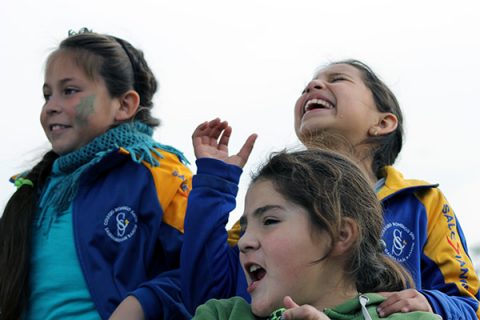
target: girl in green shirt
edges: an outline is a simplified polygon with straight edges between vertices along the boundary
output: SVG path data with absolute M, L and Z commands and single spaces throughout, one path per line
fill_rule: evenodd
M 211 300 L 197 308 L 194 319 L 310 319 L 380 319 L 376 306 L 386 299 L 371 292 L 400 291 L 413 283 L 408 273 L 398 264 L 383 254 L 383 245 L 381 233 L 383 223 L 381 206 L 367 180 L 359 168 L 344 156 L 334 152 L 314 148 L 309 150 L 275 153 L 253 178 L 246 195 L 244 212 L 240 220 L 242 235 L 238 243 L 241 264 L 247 280 L 251 304 L 239 297 L 222 300 Z M 254 140 L 248 138 L 246 144 L 237 155 L 228 156 L 228 142 L 231 130 L 227 123 L 216 120 L 198 126 L 193 136 L 196 158 L 214 158 L 196 162 L 202 175 L 210 175 L 211 183 L 203 189 L 212 197 L 226 197 L 220 192 L 211 192 L 222 187 L 212 182 L 231 168 L 231 175 L 240 174 L 241 168 L 248 158 Z M 387 319 L 439 319 L 434 314 L 423 312 L 393 313 Z M 195 207 L 203 204 L 189 202 L 189 206 Z

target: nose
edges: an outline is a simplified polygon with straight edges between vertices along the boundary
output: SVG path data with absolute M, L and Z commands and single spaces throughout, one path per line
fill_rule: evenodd
M 325 88 L 325 85 L 323 80 L 317 79 L 312 79 L 308 84 L 305 90 L 306 93 L 308 93 L 313 90 L 315 89 L 318 90 Z
M 251 232 L 246 231 L 240 238 L 237 244 L 241 253 L 246 253 L 249 251 L 255 250 L 259 248 L 260 244 L 257 238 L 253 236 Z
M 44 105 L 44 112 L 48 114 L 52 114 L 61 112 L 61 108 L 62 109 L 60 101 L 52 95 L 49 98 Z

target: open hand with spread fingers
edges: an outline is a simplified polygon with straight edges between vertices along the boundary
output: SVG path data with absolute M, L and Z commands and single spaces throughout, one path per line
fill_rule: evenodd
M 192 136 L 192 141 L 196 158 L 214 158 L 239 167 L 242 169 L 247 162 L 253 148 L 257 136 L 256 134 L 252 134 L 248 137 L 238 153 L 233 155 L 229 155 L 228 145 L 232 130 L 227 121 L 222 121 L 218 118 L 213 120 L 204 122 L 196 128 Z

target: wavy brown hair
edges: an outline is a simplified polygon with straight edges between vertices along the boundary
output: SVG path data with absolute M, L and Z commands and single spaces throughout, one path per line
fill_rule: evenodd
M 352 219 L 358 225 L 359 235 L 353 247 L 349 252 L 350 256 L 345 267 L 345 271 L 355 282 L 357 290 L 362 292 L 396 291 L 404 289 L 413 283 L 411 276 L 402 266 L 384 254 L 381 235 L 383 224 L 382 208 L 375 194 L 361 170 L 351 161 L 346 157 L 336 152 L 315 148 L 302 151 L 276 153 L 270 159 L 252 178 L 252 183 L 263 180 L 267 180 L 272 182 L 276 190 L 288 200 L 302 207 L 307 211 L 314 230 L 325 231 L 330 236 L 332 249 L 338 239 L 342 222 L 346 218 Z M 315 262 L 328 258 L 328 254 Z

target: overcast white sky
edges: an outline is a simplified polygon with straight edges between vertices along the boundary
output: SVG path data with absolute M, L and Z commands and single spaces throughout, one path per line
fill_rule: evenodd
M 217 117 L 229 120 L 234 130 L 231 150 L 236 151 L 249 133 L 256 132 L 260 135 L 256 147 L 246 168 L 247 172 L 264 160 L 269 152 L 298 144 L 293 129 L 293 104 L 316 68 L 332 60 L 355 58 L 363 60 L 380 75 L 396 94 L 403 108 L 406 119 L 406 144 L 396 165 L 408 177 L 438 182 L 455 210 L 470 245 L 480 244 L 480 211 L 475 200 L 480 190 L 480 155 L 478 137 L 480 113 L 478 99 L 480 91 L 480 12 L 475 0 L 444 1 L 424 0 L 391 1 L 355 0 L 308 1 L 254 0 L 235 1 L 97 0 L 70 1 L 62 0 L 17 0 L 2 2 L 0 13 L 0 89 L 3 111 L 0 121 L 1 146 L 0 159 L 0 212 L 14 188 L 7 181 L 11 175 L 30 166 L 49 147 L 38 120 L 42 102 L 43 67 L 46 56 L 67 34 L 68 29 L 88 28 L 124 38 L 143 50 L 160 83 L 160 89 L 155 99 L 157 115 L 164 123 L 154 136 L 162 142 L 182 149 L 190 160 L 194 160 L 190 137 L 193 130 L 199 122 Z M 235 219 L 242 212 L 244 191 L 248 183 L 248 174 L 242 180 L 239 208 L 234 212 Z

